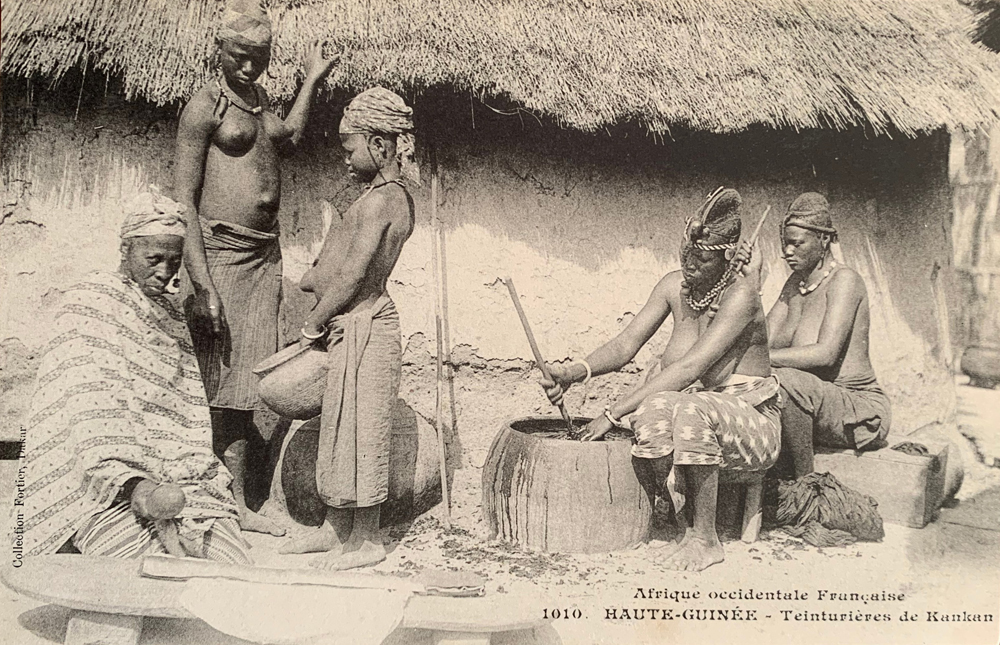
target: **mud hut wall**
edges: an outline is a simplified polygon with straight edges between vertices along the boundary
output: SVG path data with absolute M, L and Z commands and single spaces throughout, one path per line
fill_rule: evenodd
M 954 199 L 953 241 L 959 300 L 954 317 L 956 332 L 954 341 L 959 352 L 965 347 L 978 345 L 997 346 L 1000 342 L 1000 207 L 1000 126 L 994 126 L 991 130 L 957 131 L 952 135 L 950 170 Z
M 527 380 L 530 352 L 499 276 L 513 276 L 542 350 L 551 361 L 582 356 L 626 326 L 660 277 L 677 266 L 682 224 L 708 191 L 722 184 L 737 186 L 745 198 L 746 222 L 753 222 L 768 202 L 776 207 L 762 241 L 768 270 L 764 305 L 772 304 L 788 271 L 778 257 L 777 214 L 802 190 L 824 190 L 833 203 L 846 259 L 864 275 L 873 304 L 872 353 L 875 367 L 895 403 L 897 427 L 905 431 L 953 414 L 953 391 L 941 356 L 931 277 L 934 265 L 950 266 L 951 249 L 943 229 L 950 216 L 946 139 L 941 134 L 912 140 L 867 139 L 864 134 L 751 132 L 737 136 L 678 135 L 675 140 L 655 141 L 634 128 L 593 135 L 541 126 L 526 117 L 479 117 L 475 125 L 431 116 L 426 122 L 439 152 L 452 356 L 458 370 L 497 375 L 497 393 L 503 394 L 505 380 Z M 3 137 L 4 220 L 0 228 L 1 337 L 5 355 L 29 356 L 43 340 L 46 320 L 60 286 L 94 269 L 116 268 L 119 200 L 151 182 L 169 189 L 176 112 L 130 102 L 74 113 L 71 106 L 7 107 Z M 338 240 L 350 228 L 344 213 L 359 191 L 346 178 L 335 130 L 318 117 L 306 148 L 285 164 L 281 221 L 285 264 L 284 328 L 293 334 L 311 303 L 294 285 L 319 250 L 325 227 Z M 417 227 L 388 286 L 401 312 L 408 376 L 422 374 L 421 389 L 433 391 L 434 299 L 429 218 L 429 170 L 424 164 L 424 186 L 416 190 Z M 639 356 L 626 375 L 609 380 L 612 395 L 635 380 L 668 338 L 669 323 Z M 580 412 L 598 411 L 606 398 L 599 385 L 579 397 Z M 524 414 L 545 408 L 537 395 L 510 408 Z M 489 394 L 464 406 L 491 406 Z

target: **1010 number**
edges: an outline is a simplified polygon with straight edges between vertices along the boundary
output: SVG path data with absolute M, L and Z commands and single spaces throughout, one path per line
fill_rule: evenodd
M 543 611 L 543 619 L 582 619 L 582 612 L 579 608 L 571 609 L 551 609 L 545 608 Z

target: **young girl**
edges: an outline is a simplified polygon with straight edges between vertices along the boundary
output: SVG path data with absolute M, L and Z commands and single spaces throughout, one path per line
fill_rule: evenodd
M 401 368 L 401 339 L 396 308 L 386 292 L 387 281 L 414 226 L 414 202 L 403 184 L 403 176 L 415 177 L 412 111 L 397 95 L 383 88 L 373 88 L 357 96 L 346 109 L 339 130 L 350 176 L 368 185 L 344 218 L 354 223 L 346 253 L 328 237 L 315 266 L 304 275 L 299 288 L 315 294 L 318 302 L 302 324 L 299 340 L 304 346 L 327 338 L 330 370 L 323 400 L 316 478 L 319 494 L 328 508 L 323 526 L 297 539 L 282 550 L 286 553 L 324 552 L 312 565 L 333 570 L 372 565 L 386 558 L 379 532 L 379 508 L 387 497 L 392 411 L 397 397 Z

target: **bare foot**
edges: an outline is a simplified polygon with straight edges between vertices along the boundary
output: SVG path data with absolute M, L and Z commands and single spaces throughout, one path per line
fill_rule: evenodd
M 372 566 L 386 559 L 386 551 L 383 544 L 366 541 L 358 549 L 335 555 L 328 553 L 321 555 L 310 562 L 310 566 L 317 568 L 329 570 L 341 570 Z
M 686 537 L 682 542 L 681 548 L 670 557 L 665 564 L 667 568 L 675 570 L 696 572 L 701 571 L 714 564 L 722 562 L 724 558 L 724 551 L 721 543 L 717 540 L 710 542 L 699 537 Z
M 239 523 L 242 530 L 245 531 L 261 533 L 277 536 L 283 536 L 286 532 L 285 528 L 274 521 L 258 513 L 252 511 L 248 509 L 244 509 L 240 516 Z
M 343 552 L 344 544 L 340 542 L 335 531 L 328 523 L 324 522 L 320 527 L 308 531 L 290 540 L 283 546 L 279 548 L 279 554 L 296 554 L 326 552 L 332 554 L 335 558 Z
M 688 538 L 687 533 L 679 540 L 650 540 L 648 547 L 652 555 L 661 561 L 665 562 L 687 544 Z

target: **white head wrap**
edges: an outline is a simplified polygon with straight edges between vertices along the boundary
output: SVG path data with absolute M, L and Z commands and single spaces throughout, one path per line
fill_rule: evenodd
M 186 233 L 186 223 L 182 216 L 186 209 L 184 205 L 178 203 L 162 195 L 156 186 L 150 186 L 150 191 L 137 195 L 125 208 L 126 216 L 121 228 L 120 235 L 122 239 L 145 236 L 162 235 L 172 235 L 184 237 Z

